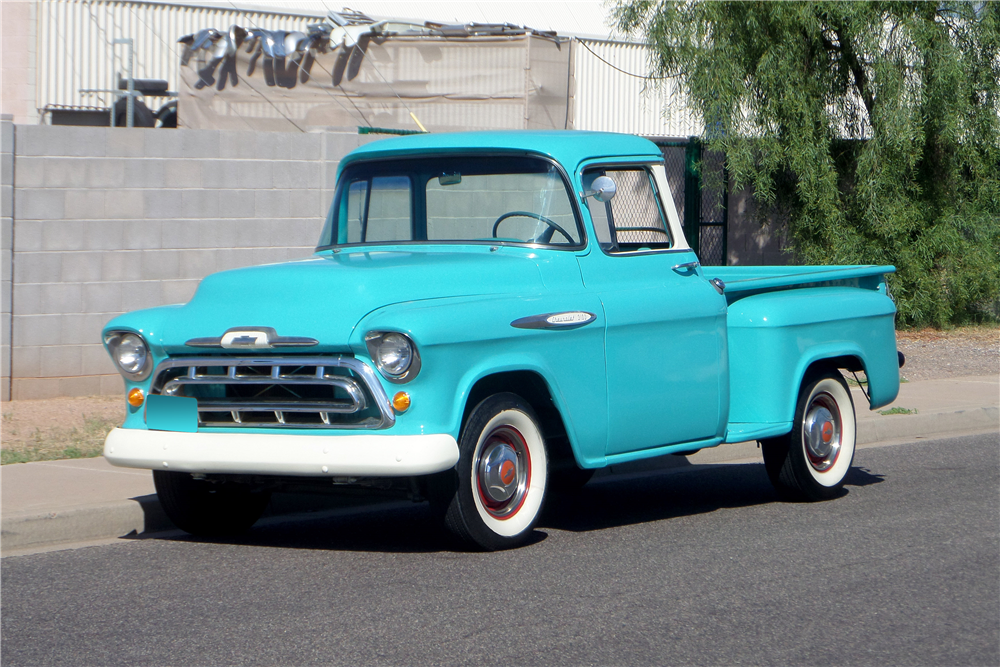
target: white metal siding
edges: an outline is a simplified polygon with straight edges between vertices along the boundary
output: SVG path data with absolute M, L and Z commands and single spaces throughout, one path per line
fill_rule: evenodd
M 654 81 L 645 78 L 649 66 L 647 49 L 644 45 L 610 41 L 581 39 L 573 43 L 574 52 L 576 87 L 573 112 L 575 129 L 584 130 L 621 132 L 648 136 L 683 137 L 701 135 L 702 123 L 688 110 L 685 99 L 672 80 Z

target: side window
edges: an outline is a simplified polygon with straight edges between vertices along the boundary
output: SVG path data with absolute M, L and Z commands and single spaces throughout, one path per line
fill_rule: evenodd
M 672 245 L 665 219 L 651 175 L 648 170 L 641 168 L 627 169 L 607 169 L 587 171 L 584 175 L 584 186 L 589 188 L 595 178 L 604 174 L 616 182 L 617 189 L 615 197 L 608 202 L 601 202 L 592 196 L 586 199 L 595 226 L 597 236 L 602 248 L 609 252 L 624 252 L 642 249 L 666 249 Z
M 412 224 L 410 186 L 410 179 L 403 176 L 392 176 L 355 180 L 348 185 L 346 200 L 347 243 L 412 240 Z

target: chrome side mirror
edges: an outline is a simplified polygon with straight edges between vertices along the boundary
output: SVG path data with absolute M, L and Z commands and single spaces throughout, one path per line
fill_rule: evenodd
M 613 179 L 607 176 L 600 176 L 595 179 L 592 184 L 592 190 L 584 195 L 585 198 L 592 196 L 600 202 L 607 202 L 614 198 L 617 190 L 617 186 Z

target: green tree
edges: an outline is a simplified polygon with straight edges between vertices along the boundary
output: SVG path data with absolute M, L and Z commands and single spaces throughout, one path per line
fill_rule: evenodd
M 736 187 L 752 186 L 762 214 L 786 213 L 794 254 L 806 263 L 895 263 L 899 272 L 890 280 L 902 324 L 944 326 L 996 317 L 1000 286 L 1000 7 L 990 2 L 656 2 L 652 0 L 618 0 L 612 13 L 619 29 L 650 44 L 652 78 L 678 77 L 689 104 L 703 117 L 707 147 L 724 152 Z

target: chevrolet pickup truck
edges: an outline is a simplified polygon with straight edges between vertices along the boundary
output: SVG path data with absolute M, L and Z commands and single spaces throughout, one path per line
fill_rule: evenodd
M 220 272 L 204 278 L 190 302 L 138 311 L 114 318 L 103 331 L 104 345 L 125 380 L 127 417 L 106 439 L 105 456 L 114 465 L 150 469 L 166 514 L 184 531 L 208 537 L 246 531 L 259 519 L 273 491 L 367 487 L 429 501 L 452 533 L 487 551 L 518 546 L 529 539 L 553 485 L 584 484 L 593 471 L 610 465 L 746 441 L 760 441 L 767 474 L 782 497 L 825 500 L 839 496 L 855 452 L 855 408 L 841 371 L 865 372 L 870 409 L 888 405 L 898 393 L 900 357 L 895 349 L 894 304 L 887 292 L 884 266 L 703 267 L 685 239 L 657 146 L 636 136 L 575 132 L 487 132 L 419 135 L 375 141 L 352 152 L 339 165 L 337 189 L 314 256 L 299 261 Z

